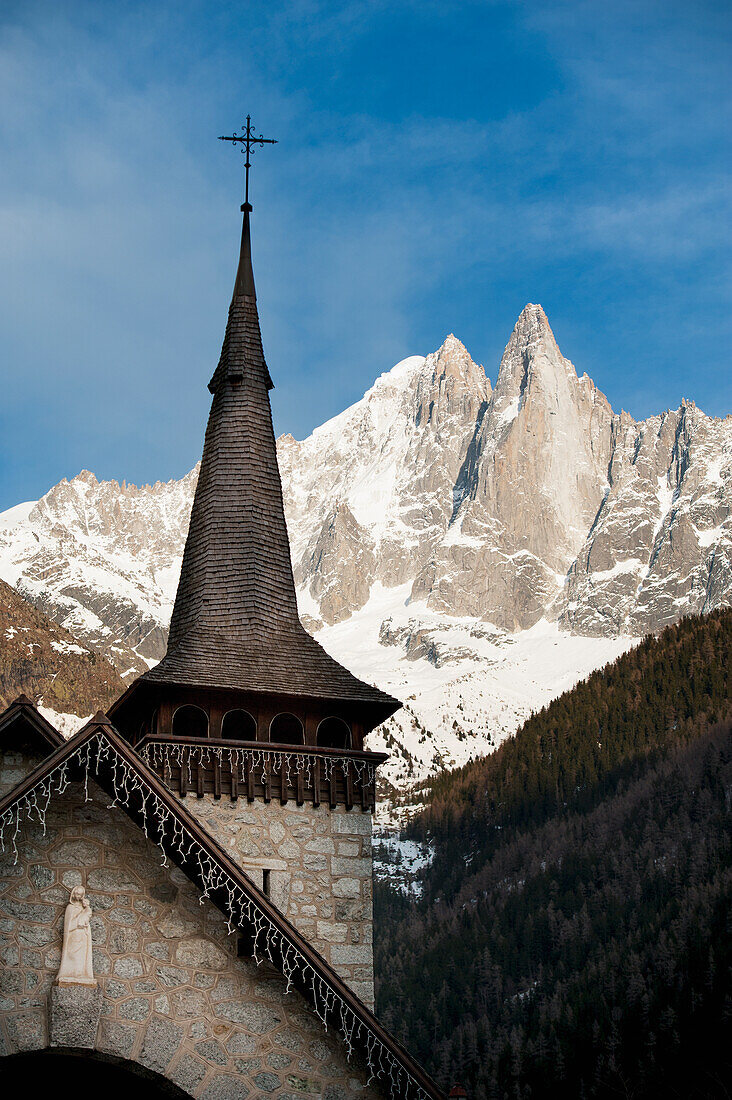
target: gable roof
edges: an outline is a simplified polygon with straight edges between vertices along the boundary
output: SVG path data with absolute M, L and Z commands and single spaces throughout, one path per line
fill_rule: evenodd
M 31 699 L 26 694 L 20 694 L 0 715 L 0 749 L 11 746 L 18 751 L 36 752 L 44 756 L 51 750 L 65 743 L 65 739 L 48 720 L 44 718 Z
M 397 700 L 356 678 L 333 658 L 305 631 L 299 619 L 268 390 L 273 386 L 263 353 L 251 259 L 249 210 L 245 207 L 239 266 L 219 363 L 209 384 L 213 396 L 165 658 L 140 679 L 147 682 L 309 696 L 377 704 L 382 712 L 376 720 L 383 720 L 401 705 Z
M 393 1100 L 444 1100 L 444 1094 L 318 953 L 264 895 L 192 815 L 124 741 L 104 714 L 99 713 L 76 735 L 61 745 L 0 800 L 0 850 L 6 851 L 8 837 L 17 860 L 16 835 L 23 819 L 44 820 L 45 808 L 73 779 L 92 780 L 112 796 L 114 803 L 145 832 L 227 918 L 230 931 L 238 927 L 251 935 L 255 957 L 264 956 L 283 974 L 289 988 L 298 988 L 325 1026 L 335 1026 L 342 1036 L 349 1056 L 356 1050 L 363 1056 L 371 1074 Z

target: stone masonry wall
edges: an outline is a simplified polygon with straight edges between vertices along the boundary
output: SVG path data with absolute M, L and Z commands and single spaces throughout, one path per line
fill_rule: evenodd
M 296 993 L 285 994 L 285 982 L 275 969 L 237 956 L 237 937 L 227 935 L 224 918 L 210 902 L 200 903 L 197 890 L 176 867 L 161 867 L 161 852 L 116 808 L 110 808 L 108 796 L 90 784 L 91 801 L 85 804 L 80 786 L 73 785 L 48 808 L 46 836 L 39 825 L 25 823 L 19 836 L 19 861 L 14 864 L 12 852 L 0 855 L 0 1055 L 48 1047 L 50 995 L 59 964 L 64 912 L 72 885 L 84 884 L 93 910 L 94 968 L 101 992 L 101 1014 L 93 1044 L 98 1052 L 134 1061 L 162 1075 L 199 1100 L 291 1100 L 315 1096 L 327 1100 L 377 1100 L 381 1093 L 366 1085 L 366 1069 L 347 1062 L 344 1045 L 332 1030 L 327 1033 L 305 1000 Z M 314 831 L 314 836 L 333 838 L 341 833 Z
M 42 754 L 32 755 L 23 752 L 10 750 L 0 750 L 0 798 L 6 794 L 41 762 Z
M 239 801 L 217 800 L 208 794 L 200 799 L 188 796 L 186 806 L 261 888 L 264 868 L 270 871 L 270 899 L 370 1008 L 374 1008 L 372 886 L 372 825 L 370 813 L 354 808 L 305 805 Z

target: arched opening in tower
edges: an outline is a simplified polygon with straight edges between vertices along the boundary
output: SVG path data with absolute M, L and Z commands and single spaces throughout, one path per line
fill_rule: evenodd
M 290 713 L 281 713 L 274 718 L 270 726 L 270 741 L 287 744 L 304 744 L 304 732 L 302 722 L 294 715 Z
M 350 728 L 344 720 L 334 716 L 324 719 L 319 725 L 317 731 L 317 744 L 322 747 L 346 749 L 351 748 L 352 741 Z
M 181 737 L 208 738 L 208 716 L 202 708 L 192 705 L 185 705 L 178 708 L 173 715 L 172 731 L 174 736 Z
M 226 739 L 244 741 L 257 741 L 257 727 L 256 722 L 252 715 L 243 709 L 234 709 L 224 715 L 221 728 L 221 736 Z

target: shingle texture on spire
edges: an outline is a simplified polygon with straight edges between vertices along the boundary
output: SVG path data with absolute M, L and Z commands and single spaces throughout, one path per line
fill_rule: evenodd
M 398 705 L 392 698 L 362 682 L 331 658 L 301 625 L 298 614 L 268 390 L 273 387 L 263 353 L 251 265 L 249 211 L 245 210 L 240 261 L 220 360 L 209 385 L 213 397 L 166 655 L 160 663 L 143 677 L 147 681 L 265 692 L 274 692 L 377 703 L 392 710 Z

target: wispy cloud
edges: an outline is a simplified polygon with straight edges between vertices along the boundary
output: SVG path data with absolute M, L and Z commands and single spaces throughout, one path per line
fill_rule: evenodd
M 3 333 L 4 397 L 0 425 L 12 464 L 0 484 L 5 506 L 86 465 L 103 474 L 145 480 L 181 474 L 197 458 L 205 413 L 205 384 L 217 354 L 233 277 L 242 160 L 213 140 L 250 110 L 257 124 L 281 140 L 272 150 L 258 150 L 254 180 L 256 269 L 266 347 L 276 381 L 275 412 L 278 428 L 300 435 L 360 395 L 375 375 L 406 354 L 429 351 L 453 329 L 492 372 L 517 313 L 527 299 L 544 301 L 566 354 L 638 416 L 673 403 L 687 390 L 712 412 L 728 412 L 732 394 L 715 369 L 721 299 L 727 288 L 723 227 L 730 222 L 723 111 L 731 93 L 724 67 L 731 20 L 719 5 L 638 2 L 606 6 L 580 0 L 546 3 L 335 3 L 301 0 L 275 5 L 51 3 L 29 0 L 0 14 L 0 323 Z M 642 393 L 636 383 L 639 339 L 655 349 Z M 28 436 L 29 422 L 43 427 L 43 449 Z

